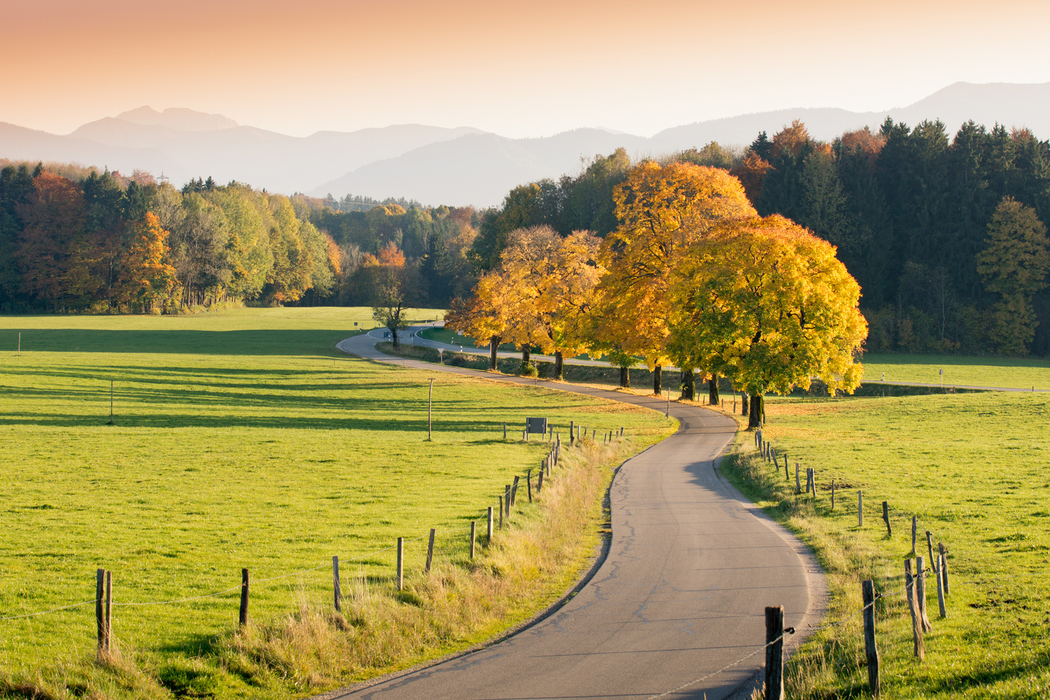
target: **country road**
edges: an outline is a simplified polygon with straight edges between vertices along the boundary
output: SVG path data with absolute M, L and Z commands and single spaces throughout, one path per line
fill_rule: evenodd
M 624 463 L 611 487 L 612 541 L 587 584 L 546 617 L 497 643 L 407 673 L 390 676 L 328 694 L 324 698 L 489 700 L 575 698 L 745 698 L 764 663 L 764 608 L 769 605 L 785 606 L 785 625 L 800 631 L 788 644 L 795 643 L 819 620 L 826 596 L 822 573 L 808 550 L 721 479 L 715 467 L 716 459 L 733 437 L 737 424 L 717 412 L 671 401 L 669 413 L 680 421 L 680 429 L 672 436 Z M 664 400 L 599 389 L 505 377 L 496 380 L 545 386 L 665 410 Z M 374 349 L 377 337 L 361 335 L 343 341 L 337 346 L 345 352 L 381 362 L 394 360 Z M 427 371 L 443 371 L 494 379 L 491 374 L 397 358 L 397 364 Z

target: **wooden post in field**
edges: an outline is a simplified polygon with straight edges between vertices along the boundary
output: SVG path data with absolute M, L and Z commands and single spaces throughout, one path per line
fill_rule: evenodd
M 887 536 L 890 537 L 892 536 L 892 532 L 888 512 L 888 502 L 883 500 L 882 504 L 883 518 L 885 522 L 887 529 Z
M 507 517 L 509 518 L 511 512 L 512 502 L 512 488 L 510 484 L 505 485 L 504 504 Z
M 571 420 L 570 423 L 569 438 L 570 436 L 570 446 L 573 446 L 575 442 L 575 422 Z
M 800 475 L 800 468 L 797 462 L 795 468 L 796 493 L 797 494 L 801 494 Z
M 510 502 L 511 506 L 516 506 L 516 494 L 519 484 L 520 480 L 520 476 L 515 475 L 513 485 L 511 489 L 511 498 Z
M 541 469 L 539 474 L 537 488 L 537 495 L 541 494 L 544 478 L 544 470 Z
M 249 577 L 249 570 L 246 568 L 242 568 L 242 580 L 239 615 L 239 625 L 242 627 L 246 625 L 248 620 L 249 586 L 250 584 Z
M 503 425 L 503 439 L 506 440 L 507 438 L 507 428 L 505 420 L 502 425 Z
M 929 560 L 934 571 L 939 571 L 939 562 L 934 556 L 932 549 L 932 534 L 929 530 L 925 532 L 926 536 L 928 549 Z
M 767 607 L 765 609 L 766 629 L 766 655 L 764 700 L 784 700 L 783 669 L 783 643 L 784 629 L 783 606 Z
M 397 591 L 403 591 L 404 575 L 404 537 L 397 537 L 397 552 L 396 575 Z
M 911 539 L 912 545 L 911 552 L 911 556 L 916 556 L 917 554 L 916 548 L 917 540 L 917 515 L 913 514 L 911 530 Z
M 786 480 L 790 481 L 790 475 L 789 466 L 787 460 L 785 460 L 785 476 Z
M 425 573 L 429 574 L 431 571 L 435 541 L 436 529 L 431 528 L 429 536 Z
M 531 477 L 532 470 L 531 469 L 527 471 L 527 480 L 526 478 L 527 486 L 527 491 L 528 495 L 529 503 L 533 503 L 533 493 Z
M 947 551 L 943 543 L 939 543 L 938 547 L 939 547 L 940 560 L 939 561 L 944 590 L 945 597 L 950 596 L 949 570 L 947 560 Z
M 923 632 L 918 610 L 916 598 L 915 583 L 912 571 L 912 562 L 910 558 L 905 561 L 905 579 L 907 598 L 910 613 L 911 617 L 915 657 L 922 661 L 925 655 Z
M 332 556 L 334 594 L 334 607 L 337 612 L 341 612 L 341 586 L 339 568 L 339 560 L 338 556 Z
M 434 380 L 432 377 L 430 380 L 428 404 L 428 441 L 432 441 L 432 408 L 433 386 Z
M 863 528 L 863 500 L 862 491 L 858 491 L 858 528 Z
M 494 527 L 493 509 L 490 505 L 487 508 L 487 521 L 486 542 L 486 546 L 490 545 L 493 535 L 493 525 Z
M 112 573 L 100 568 L 96 571 L 96 610 L 98 654 L 101 657 L 109 653 L 111 645 L 111 617 L 112 595 Z
M 916 558 L 916 595 L 918 603 L 921 624 L 924 632 L 928 632 L 932 630 L 927 613 L 924 559 L 920 556 Z
M 869 689 L 873 697 L 879 697 L 881 693 L 881 686 L 879 668 L 880 660 L 876 642 L 875 615 L 875 594 L 872 580 L 864 580 L 862 584 L 863 611 L 865 648 L 869 680 Z
M 937 592 L 940 618 L 945 620 L 946 616 L 945 593 L 943 583 L 943 555 L 938 555 L 938 564 L 934 572 L 937 579 Z
M 504 517 L 504 513 L 503 496 L 499 496 L 499 506 L 500 510 L 499 519 L 499 530 L 503 530 Z

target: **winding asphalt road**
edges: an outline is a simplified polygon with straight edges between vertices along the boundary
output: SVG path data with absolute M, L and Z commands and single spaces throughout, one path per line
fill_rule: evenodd
M 764 664 L 764 607 L 783 604 L 786 626 L 798 628 L 794 642 L 819 621 L 825 598 L 823 576 L 808 550 L 720 478 L 714 461 L 733 437 L 736 423 L 717 412 L 672 402 L 669 413 L 681 422 L 676 434 L 624 463 L 611 485 L 612 539 L 605 557 L 584 587 L 544 618 L 495 644 L 424 667 L 325 695 L 326 699 L 363 698 L 378 700 L 489 700 L 615 698 L 745 698 Z M 585 387 L 539 382 L 545 386 L 665 410 L 664 400 Z M 378 338 L 363 334 L 343 341 L 337 347 L 350 354 L 388 363 L 392 359 L 374 349 Z M 395 363 L 429 371 L 445 371 L 492 378 L 491 374 L 398 359 Z M 532 384 L 534 380 L 506 377 L 501 380 Z

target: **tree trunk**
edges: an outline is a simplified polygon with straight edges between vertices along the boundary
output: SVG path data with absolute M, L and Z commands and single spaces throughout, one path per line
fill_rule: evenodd
M 658 396 L 662 394 L 662 367 L 658 363 L 653 370 L 653 394 Z
M 497 366 L 497 353 L 501 338 L 498 336 L 492 336 L 490 339 L 490 346 L 489 369 L 496 372 Z
M 762 417 L 764 413 L 764 397 L 761 395 L 752 395 L 750 399 L 749 414 L 748 412 L 749 420 L 748 429 L 760 428 L 762 423 Z
M 564 361 L 562 352 L 559 350 L 555 352 L 555 364 L 554 362 L 555 379 L 559 381 L 564 381 Z
M 682 369 L 681 388 L 681 399 L 691 401 L 695 399 L 695 377 L 692 369 Z
M 720 402 L 720 396 L 718 382 L 719 378 L 717 374 L 712 374 L 708 381 L 709 401 L 709 405 L 718 406 Z
M 742 391 L 741 394 L 741 416 L 749 416 L 749 410 L 748 397 L 747 393 Z
M 398 331 L 396 325 L 392 325 L 388 327 L 392 334 L 393 346 L 394 350 L 398 350 L 400 347 L 400 343 Z
M 625 388 L 630 388 L 630 371 L 629 367 L 622 366 L 618 369 L 620 369 L 620 387 Z
M 522 346 L 522 356 L 521 365 L 519 373 L 525 376 L 531 366 L 530 354 L 531 356 L 531 346 L 527 344 Z

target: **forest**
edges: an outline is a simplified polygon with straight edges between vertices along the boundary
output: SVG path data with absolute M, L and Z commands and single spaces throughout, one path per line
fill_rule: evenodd
M 414 201 L 345 196 L 342 200 L 278 195 L 233 182 L 223 185 L 201 178 L 178 189 L 139 171 L 129 176 L 76 166 L 0 162 L 0 312 L 174 313 L 221 304 L 310 305 L 376 305 L 395 287 L 405 304 L 447 307 L 454 299 L 470 297 L 480 276 L 496 267 L 513 231 L 545 225 L 564 238 L 584 230 L 603 240 L 619 228 L 614 192 L 637 164 L 622 150 L 582 162 L 579 173 L 520 185 L 509 192 L 500 207 L 477 211 L 470 207 L 425 207 Z M 837 247 L 837 255 L 861 287 L 860 307 L 869 327 L 866 350 L 1046 356 L 1050 350 L 1050 299 L 1045 280 L 1048 264 L 1044 223 L 1050 213 L 1050 144 L 1025 131 L 967 123 L 951 138 L 941 122 L 922 122 L 913 128 L 887 120 L 880 129 L 849 132 L 828 143 L 812 139 L 798 121 L 770 137 L 763 132 L 744 150 L 713 144 L 656 159 L 659 164 L 685 163 L 722 169 L 738 178 L 758 216 L 782 215 Z

